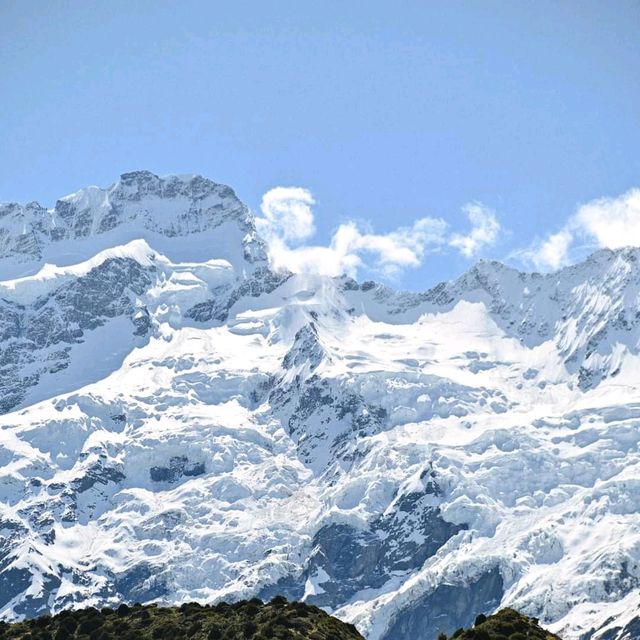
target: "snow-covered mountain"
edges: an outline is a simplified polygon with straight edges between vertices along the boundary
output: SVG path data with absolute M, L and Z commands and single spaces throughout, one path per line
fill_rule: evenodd
M 8 620 L 73 606 L 131 601 L 211 601 L 280 594 L 317 604 L 357 626 L 369 640 L 429 639 L 428 631 L 469 625 L 477 613 L 508 605 L 534 616 L 567 639 L 618 640 L 640 636 L 640 250 L 601 251 L 580 264 L 549 275 L 522 273 L 496 262 L 481 262 L 457 280 L 418 294 L 399 292 L 371 282 L 273 272 L 251 214 L 230 189 L 198 176 L 158 177 L 148 172 L 127 173 L 109 189 L 88 188 L 59 200 L 54 208 L 12 204 L 0 208 L 0 615 Z

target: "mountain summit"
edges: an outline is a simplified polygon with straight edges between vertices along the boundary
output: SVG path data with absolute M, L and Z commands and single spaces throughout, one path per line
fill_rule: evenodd
M 159 177 L 148 171 L 137 171 L 124 174 L 108 188 L 89 187 L 59 199 L 51 210 L 33 202 L 23 206 L 16 203 L 0 205 L 0 258 L 5 262 L 4 271 L 13 263 L 24 273 L 28 268 L 48 261 L 58 265 L 90 258 L 98 251 L 142 237 L 155 239 L 156 248 L 170 251 L 179 245 L 169 239 L 183 239 L 178 251 L 182 260 L 187 258 L 185 238 L 189 236 L 193 259 L 210 256 L 229 260 L 235 264 L 242 258 L 251 263 L 266 260 L 263 243 L 257 238 L 252 214 L 230 188 L 197 175 Z M 197 246 L 206 234 L 207 246 L 205 253 Z
M 251 215 L 231 189 L 197 176 L 159 176 L 135 171 L 106 189 L 92 187 L 60 199 L 52 210 L 33 204 L 0 207 L 0 616 L 10 621 L 71 607 L 116 605 L 122 602 L 177 604 L 194 600 L 210 603 L 280 595 L 314 604 L 355 625 L 368 640 L 404 640 L 471 626 L 477 614 L 511 606 L 569 640 L 624 640 L 640 622 L 640 428 L 640 252 L 635 249 L 598 252 L 581 264 L 547 275 L 523 273 L 496 262 L 481 262 L 457 279 L 422 293 L 400 292 L 372 282 L 273 271 Z

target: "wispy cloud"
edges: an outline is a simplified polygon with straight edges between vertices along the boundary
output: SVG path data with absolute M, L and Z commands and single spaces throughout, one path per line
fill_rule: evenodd
M 309 190 L 299 187 L 277 187 L 264 194 L 261 205 L 263 217 L 257 219 L 258 228 L 268 243 L 271 262 L 276 269 L 286 269 L 296 272 L 311 272 L 334 276 L 345 273 L 354 277 L 363 269 L 394 279 L 406 269 L 420 266 L 428 254 L 452 247 L 468 257 L 474 257 L 485 247 L 497 242 L 500 226 L 494 212 L 480 203 L 467 204 L 464 209 L 473 227 L 468 234 L 450 233 L 448 223 L 440 217 L 422 217 L 409 226 L 400 227 L 388 233 L 377 233 L 352 221 L 339 225 L 327 246 L 306 243 L 315 233 L 313 206 L 316 201 Z
M 616 198 L 602 198 L 583 205 L 578 210 L 572 224 L 578 232 L 591 237 L 597 242 L 600 247 L 615 249 L 627 246 L 640 246 L 640 189 L 635 188 Z
M 518 257 L 525 262 L 531 264 L 537 269 L 542 271 L 559 269 L 569 263 L 569 250 L 573 240 L 573 235 L 568 229 L 564 229 L 548 236 L 544 239 L 535 241 L 529 248 L 515 253 L 513 257 Z
M 570 263 L 572 250 L 584 245 L 593 248 L 604 248 L 615 249 L 627 246 L 640 246 L 640 189 L 635 188 L 615 198 L 601 198 L 579 206 L 576 211 L 559 231 L 533 243 L 530 247 L 517 253 L 520 258 L 542 270 L 554 270 Z
M 463 210 L 466 214 L 472 226 L 471 231 L 465 235 L 458 233 L 454 233 L 449 240 L 449 244 L 457 249 L 465 256 L 469 258 L 476 256 L 484 247 L 492 245 L 497 241 L 501 226 L 494 211 L 479 202 L 475 202 L 464 205 Z

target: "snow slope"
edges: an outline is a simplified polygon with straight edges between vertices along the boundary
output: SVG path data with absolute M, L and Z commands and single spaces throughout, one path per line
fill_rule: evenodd
M 398 292 L 371 282 L 272 272 L 250 213 L 228 188 L 196 176 L 159 177 L 136 171 L 107 189 L 91 188 L 60 200 L 54 209 L 19 204 L 0 207 L 0 387 L 0 616 L 9 620 L 72 606 L 114 604 L 121 601 L 210 601 L 282 594 L 317 604 L 355 624 L 369 640 L 424 638 L 470 624 L 477 613 L 511 605 L 572 640 L 640 638 L 640 358 L 640 250 L 600 251 L 585 262 L 550 275 L 521 273 L 498 263 L 481 262 L 457 280 L 421 294 Z

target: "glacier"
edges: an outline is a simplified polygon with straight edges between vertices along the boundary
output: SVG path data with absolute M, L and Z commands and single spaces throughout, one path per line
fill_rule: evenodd
M 581 263 L 550 274 L 524 273 L 497 262 L 481 261 L 460 277 L 421 293 L 401 292 L 378 283 L 274 270 L 251 212 L 228 187 L 196 175 L 159 177 L 146 170 L 125 174 L 109 188 L 91 187 L 60 199 L 51 210 L 34 203 L 0 206 L 0 618 L 14 620 L 72 607 L 113 605 L 125 601 L 175 603 L 283 595 L 313 603 L 356 626 L 370 640 L 426 639 L 471 623 L 477 614 L 510 605 L 570 640 L 621 640 L 640 637 L 640 249 L 602 250 Z

